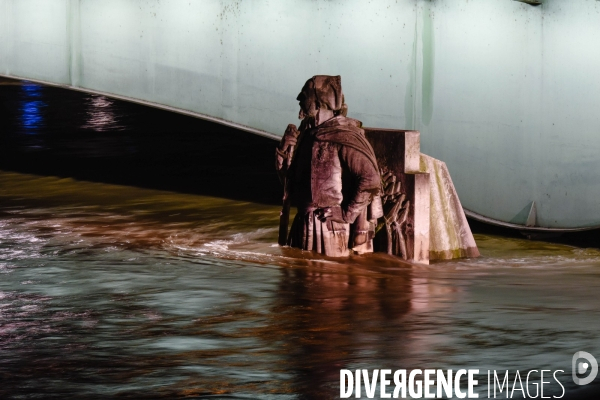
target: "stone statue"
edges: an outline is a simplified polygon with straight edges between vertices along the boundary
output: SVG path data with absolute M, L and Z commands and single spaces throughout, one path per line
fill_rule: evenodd
M 317 75 L 307 81 L 298 96 L 301 123 L 298 129 L 293 123 L 288 126 L 276 152 L 276 167 L 284 185 L 284 206 L 281 214 L 279 243 L 335 257 L 348 256 L 351 251 L 362 253 L 373 251 L 373 238 L 377 219 L 383 215 L 378 194 L 382 183 L 374 152 L 366 138 L 360 121 L 346 117 L 347 109 L 342 91 L 340 76 Z M 289 209 L 291 204 L 297 206 L 297 212 L 288 236 Z

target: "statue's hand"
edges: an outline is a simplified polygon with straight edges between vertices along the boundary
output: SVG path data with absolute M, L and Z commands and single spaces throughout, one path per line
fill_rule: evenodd
M 284 164 L 288 167 L 291 165 L 295 145 L 297 144 L 297 138 L 300 133 L 294 124 L 289 124 L 280 142 L 279 146 L 276 150 L 276 167 L 277 171 L 282 171 Z
M 294 124 L 289 124 L 281 140 L 278 148 L 276 148 L 276 171 L 282 171 L 285 163 L 289 167 L 293 153 L 294 147 L 297 142 L 297 138 L 300 133 Z
M 337 206 L 335 207 L 326 207 L 315 210 L 315 215 L 320 221 L 324 223 L 329 220 L 341 223 L 345 223 L 346 222 L 343 217 L 343 213 L 341 207 Z
M 288 152 L 291 148 L 297 144 L 297 138 L 300 133 L 297 128 L 294 124 L 289 124 L 285 131 L 285 132 L 280 143 L 280 150 L 284 152 Z

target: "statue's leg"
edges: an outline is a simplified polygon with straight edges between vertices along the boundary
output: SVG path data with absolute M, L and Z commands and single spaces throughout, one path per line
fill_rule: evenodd
M 293 221 L 288 237 L 287 244 L 291 247 L 303 249 L 306 249 L 306 245 L 307 227 L 305 216 L 303 212 L 298 211 Z
M 365 209 L 356 219 L 354 223 L 350 225 L 350 236 L 349 247 L 351 247 L 354 252 L 361 254 L 373 252 L 373 239 L 375 228 L 373 224 L 367 219 L 367 209 Z
M 312 241 L 313 246 L 312 249 L 314 251 L 321 254 L 326 254 L 323 241 L 324 240 L 323 235 L 323 223 L 314 216 L 314 213 L 310 213 L 312 214 L 311 220 L 312 218 L 312 223 L 314 235 Z
M 345 257 L 349 256 L 350 252 L 348 245 L 350 230 L 350 225 L 346 223 L 341 223 L 330 221 L 322 223 L 316 219 L 315 224 L 320 224 L 323 249 L 322 253 L 332 257 Z

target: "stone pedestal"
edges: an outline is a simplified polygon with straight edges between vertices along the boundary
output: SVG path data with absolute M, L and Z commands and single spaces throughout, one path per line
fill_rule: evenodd
M 375 251 L 384 252 L 418 263 L 429 263 L 430 259 L 444 259 L 479 256 L 478 251 L 447 169 L 444 163 L 420 153 L 420 135 L 418 131 L 364 128 L 366 136 L 373 148 L 382 174 L 382 202 L 385 216 L 380 221 L 374 243 Z
M 430 213 L 429 174 L 420 172 L 420 139 L 418 131 L 409 131 L 369 128 L 365 128 L 365 135 L 373 147 L 383 178 L 387 177 L 396 182 L 393 192 L 393 196 L 388 195 L 384 184 L 382 196 L 384 212 L 391 223 L 380 223 L 374 242 L 375 250 L 399 256 L 410 261 L 422 263 L 429 263 L 429 223 Z
M 479 257 L 477 246 L 470 229 L 447 167 L 445 163 L 422 153 L 420 159 L 421 165 L 420 170 L 429 174 L 430 180 L 430 228 L 429 232 L 430 238 L 429 256 L 430 260 L 448 259 L 466 257 Z

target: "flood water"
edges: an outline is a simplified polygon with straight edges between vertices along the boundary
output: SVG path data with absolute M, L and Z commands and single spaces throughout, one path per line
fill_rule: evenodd
M 328 259 L 276 245 L 279 207 L 272 201 L 270 172 L 263 172 L 262 142 L 253 142 L 260 156 L 247 161 L 255 170 L 246 172 L 238 159 L 230 161 L 231 176 L 219 176 L 226 184 L 208 185 L 216 164 L 189 152 L 202 152 L 229 134 L 200 121 L 182 123 L 162 131 L 146 119 L 181 118 L 100 97 L 7 80 L 0 82 L 2 112 L 0 196 L 0 398 L 132 398 L 330 399 L 339 397 L 340 369 L 480 369 L 480 398 L 487 398 L 486 370 L 510 371 L 510 382 L 518 369 L 524 377 L 529 370 L 556 370 L 567 397 L 581 393 L 571 378 L 571 358 L 576 351 L 586 351 L 600 358 L 600 249 L 477 233 L 475 238 L 483 257 L 415 266 L 381 254 L 353 257 L 347 260 Z M 167 143 L 171 139 L 182 144 L 178 147 L 161 146 L 172 158 L 157 158 L 161 149 L 144 147 L 143 142 Z M 561 395 L 562 388 L 555 383 L 546 385 L 544 396 Z M 248 149 L 244 141 L 231 132 L 231 142 Z M 264 182 L 242 182 L 253 174 Z M 187 150 L 183 162 L 176 149 Z M 109 116 L 97 114 L 113 107 Z M 138 112 L 147 120 L 137 123 Z M 37 93 L 31 101 L 27 90 Z M 66 109 L 64 115 L 51 110 Z

